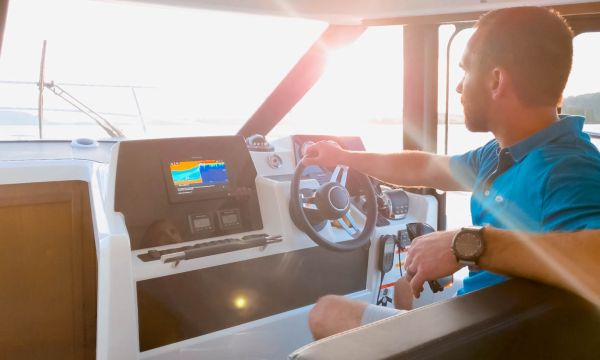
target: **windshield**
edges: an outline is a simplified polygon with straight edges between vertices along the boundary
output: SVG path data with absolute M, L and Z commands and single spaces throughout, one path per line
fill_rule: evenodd
M 329 50 L 325 70 L 322 77 L 269 134 L 274 137 L 298 133 L 305 134 L 360 135 L 368 151 L 398 151 L 402 149 L 403 73 L 403 27 L 399 25 L 384 26 L 370 27 L 353 43 L 341 48 Z
M 112 136 L 96 123 L 106 121 L 129 138 L 143 138 L 234 134 L 254 112 L 301 56 L 325 29 L 326 24 L 314 21 L 188 9 L 182 8 L 97 1 L 65 0 L 18 0 L 10 3 L 2 54 L 0 60 L 0 140 L 67 139 L 82 137 L 106 139 Z M 44 85 L 41 97 L 38 84 L 42 73 Z

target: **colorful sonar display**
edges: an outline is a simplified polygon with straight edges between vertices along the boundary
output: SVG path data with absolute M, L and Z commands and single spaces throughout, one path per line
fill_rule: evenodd
M 179 194 L 191 193 L 194 189 L 218 186 L 224 186 L 228 184 L 228 179 L 226 165 L 224 161 L 218 160 L 194 160 L 190 161 L 169 162 L 169 164 L 172 180 Z

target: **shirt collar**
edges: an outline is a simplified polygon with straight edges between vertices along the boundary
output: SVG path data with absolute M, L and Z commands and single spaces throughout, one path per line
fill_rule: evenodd
M 530 152 L 537 148 L 565 135 L 572 134 L 576 134 L 582 131 L 585 118 L 581 116 L 565 115 L 559 115 L 559 120 L 551 125 L 539 131 L 533 135 L 508 148 L 509 152 L 513 158 L 515 162 L 519 162 Z

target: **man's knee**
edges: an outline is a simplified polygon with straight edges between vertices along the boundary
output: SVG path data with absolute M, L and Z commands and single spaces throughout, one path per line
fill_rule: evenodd
M 309 314 L 308 318 L 309 326 L 314 338 L 318 339 L 329 336 L 342 331 L 348 330 L 355 327 L 360 326 L 363 311 L 367 304 L 360 302 L 346 299 L 342 296 L 332 295 L 328 295 L 319 299 Z
M 345 298 L 337 295 L 326 295 L 326 296 L 319 298 L 315 305 L 308 315 L 308 321 L 310 329 L 315 339 L 324 338 L 323 334 L 327 333 L 327 329 L 330 327 L 331 317 L 327 315 L 332 313 L 333 309 L 339 306 L 340 302 Z

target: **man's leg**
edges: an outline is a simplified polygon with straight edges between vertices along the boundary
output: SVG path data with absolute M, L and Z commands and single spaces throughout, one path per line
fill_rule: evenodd
M 308 320 L 310 329 L 315 340 L 319 339 L 363 325 L 402 313 L 405 310 L 397 310 L 392 308 L 382 307 L 348 299 L 342 296 L 334 295 L 328 295 L 319 299 L 312 310 L 310 311 Z M 394 300 L 398 308 L 409 310 L 412 308 L 412 292 L 409 284 L 405 277 L 399 279 L 395 285 Z

